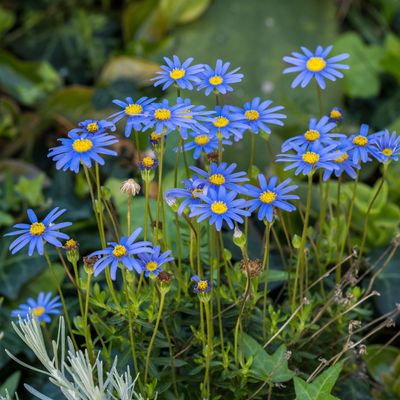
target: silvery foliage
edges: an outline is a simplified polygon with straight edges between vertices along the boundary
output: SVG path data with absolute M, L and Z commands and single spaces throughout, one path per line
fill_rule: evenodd
M 7 354 L 14 360 L 23 366 L 49 377 L 49 381 L 59 388 L 66 400 L 144 400 L 142 396 L 135 391 L 135 385 L 137 378 L 133 380 L 129 367 L 121 376 L 117 370 L 117 358 L 115 358 L 111 369 L 104 374 L 102 362 L 98 356 L 92 366 L 86 349 L 85 352 L 75 350 L 69 336 L 66 339 L 64 318 L 60 316 L 57 339 L 52 341 L 52 357 L 47 351 L 38 319 L 24 320 L 20 318 L 18 324 L 12 322 L 13 328 L 21 339 L 34 353 L 45 369 L 39 369 L 29 365 L 18 359 L 7 350 Z M 24 387 L 32 394 L 42 400 L 53 400 L 28 385 Z M 0 396 L 0 400 L 9 400 L 12 398 Z M 68 349 L 66 349 L 66 340 L 68 344 Z

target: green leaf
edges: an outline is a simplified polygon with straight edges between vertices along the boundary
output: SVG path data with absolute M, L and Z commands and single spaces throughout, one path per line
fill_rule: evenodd
M 374 379 L 378 382 L 384 383 L 383 379 L 383 375 L 393 373 L 393 365 L 396 360 L 400 357 L 400 349 L 393 346 L 373 345 L 368 345 L 366 354 L 364 357 L 367 365 L 368 371 Z
M 20 380 L 21 375 L 21 371 L 16 371 L 6 379 L 4 383 L 0 386 L 0 395 L 5 396 L 7 391 L 10 396 L 13 396 L 16 391 L 17 388 Z
M 359 183 L 357 190 L 357 195 L 355 199 L 354 205 L 361 213 L 365 215 L 372 200 L 381 182 L 378 180 L 372 188 L 364 183 Z M 370 215 L 378 214 L 383 208 L 386 205 L 388 196 L 388 186 L 386 182 L 385 182 L 382 187 L 378 196 L 375 200 L 372 208 L 370 212 Z
M 4 8 L 0 5 L 0 35 L 6 32 L 14 25 L 15 21 L 15 16 L 13 12 Z
M 400 63 L 400 38 L 392 33 L 387 33 L 385 40 L 385 51 L 382 58 L 381 63 L 383 69 L 387 72 L 391 74 L 395 77 L 400 81 L 400 71 L 398 67 Z
M 21 177 L 15 187 L 16 192 L 19 193 L 22 198 L 27 201 L 28 205 L 32 207 L 38 206 L 44 203 L 43 189 L 43 185 L 45 180 L 45 174 L 38 174 L 34 179 L 29 179 L 25 177 Z
M 210 3 L 210 0 L 161 0 L 160 7 L 161 15 L 167 20 L 169 25 L 172 25 L 178 23 L 188 23 L 198 18 L 208 7 Z

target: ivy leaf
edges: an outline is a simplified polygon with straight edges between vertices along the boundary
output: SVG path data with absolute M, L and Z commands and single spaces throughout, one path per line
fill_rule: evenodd
M 343 362 L 342 362 L 330 367 L 326 370 L 310 383 L 308 383 L 302 379 L 298 377 L 294 377 L 294 381 L 296 396 L 296 400 L 340 400 L 331 394 L 331 392 L 338 378 L 343 366 Z

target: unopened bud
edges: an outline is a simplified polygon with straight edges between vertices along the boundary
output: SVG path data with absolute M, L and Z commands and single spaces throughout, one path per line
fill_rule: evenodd
M 77 263 L 79 259 L 79 246 L 78 242 L 73 239 L 68 239 L 65 243 L 63 247 L 66 252 L 66 256 L 69 262 L 73 264 Z
M 235 227 L 233 235 L 233 241 L 235 245 L 242 249 L 246 244 L 247 243 L 247 239 L 245 234 L 237 227 Z

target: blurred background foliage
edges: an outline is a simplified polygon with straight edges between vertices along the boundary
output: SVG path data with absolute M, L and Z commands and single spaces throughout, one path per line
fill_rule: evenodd
M 362 121 L 377 130 L 385 128 L 400 131 L 400 2 L 396 0 L 247 0 L 71 0 L 1 0 L 0 5 L 0 225 L 2 229 L 23 219 L 28 206 L 42 211 L 54 205 L 68 208 L 68 219 L 75 222 L 69 233 L 79 238 L 83 253 L 98 245 L 86 190 L 81 177 L 57 171 L 47 157 L 47 149 L 80 120 L 105 117 L 113 111 L 111 100 L 128 96 L 137 97 L 144 95 L 175 98 L 175 92 L 163 93 L 151 86 L 149 80 L 159 68 L 163 56 L 195 57 L 196 62 L 213 64 L 220 58 L 242 68 L 245 78 L 234 93 L 226 96 L 225 102 L 240 105 L 257 95 L 285 106 L 288 117 L 285 127 L 274 130 L 268 144 L 260 134 L 256 139 L 255 165 L 263 172 L 268 167 L 280 174 L 272 160 L 284 138 L 303 132 L 311 115 L 316 115 L 317 105 L 314 87 L 292 91 L 289 78 L 281 74 L 283 67 L 282 57 L 302 45 L 312 48 L 318 45 L 335 44 L 335 52 L 350 52 L 350 69 L 343 80 L 329 85 L 323 96 L 324 112 L 337 104 L 345 109 L 345 119 L 341 131 L 355 133 Z M 0 311 L 0 323 L 6 334 L 0 346 L 0 389 L 17 387 L 20 374 L 11 374 L 3 368 L 9 363 L 2 348 L 9 347 L 16 353 L 21 345 L 9 331 L 9 313 L 11 308 L 31 294 L 53 289 L 43 259 L 19 254 L 11 258 L 7 251 L 8 241 L 2 239 L 0 247 L 0 294 L 6 301 Z M 388 244 L 398 231 L 400 219 L 400 187 L 398 183 L 400 167 L 399 163 L 390 167 L 388 182 L 371 214 L 368 241 L 371 250 L 376 251 Z M 139 176 L 135 165 L 138 155 L 130 139 L 122 139 L 119 144 L 120 159 L 108 161 L 104 176 L 114 176 L 107 183 L 119 212 L 126 206 L 118 195 L 119 180 L 129 176 Z M 398 256 L 376 283 L 382 295 L 376 307 L 378 313 L 385 313 L 399 301 L 400 267 Z M 355 205 L 354 236 L 358 233 L 379 172 L 376 165 L 370 163 L 362 172 L 363 182 Z M 389 381 L 387 369 L 398 368 L 399 352 L 389 348 L 389 357 L 377 357 L 387 368 L 380 369 L 372 362 L 366 363 L 377 384 L 393 385 L 386 398 L 399 392 L 398 383 Z M 247 169 L 248 144 L 245 140 L 226 150 L 226 158 Z M 213 101 L 197 91 L 189 94 L 196 103 L 213 106 Z M 169 164 L 175 138 L 168 141 Z M 258 252 L 261 237 L 256 236 L 252 247 Z M 349 196 L 350 182 L 342 195 Z M 142 134 L 142 145 L 148 139 Z M 164 183 L 172 182 L 167 176 Z M 60 279 L 64 271 L 59 268 Z

